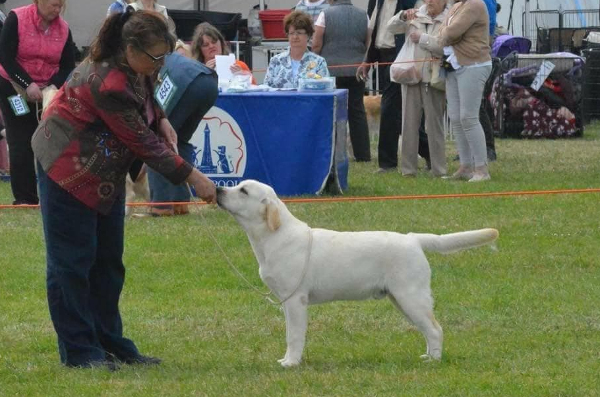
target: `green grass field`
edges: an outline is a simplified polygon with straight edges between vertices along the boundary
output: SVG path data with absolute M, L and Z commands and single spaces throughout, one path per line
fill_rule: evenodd
M 40 214 L 37 210 L 0 210 L 0 396 L 593 396 L 600 395 L 600 248 L 600 192 L 497 197 L 289 204 L 292 213 L 312 226 L 343 230 L 383 230 L 445 233 L 492 226 L 501 231 L 496 251 L 486 247 L 446 256 L 430 254 L 436 315 L 445 332 L 444 357 L 440 363 L 422 363 L 418 356 L 426 350 L 420 333 L 386 301 L 340 302 L 311 307 L 304 361 L 299 368 L 283 370 L 276 361 L 285 353 L 285 325 L 282 311 L 266 302 L 233 273 L 208 234 L 216 236 L 228 256 L 253 284 L 265 290 L 258 276 L 258 267 L 244 233 L 227 213 L 210 206 L 185 217 L 127 219 L 125 261 L 128 271 L 121 306 L 126 335 L 134 339 L 143 353 L 161 357 L 165 363 L 155 368 L 127 367 L 113 374 L 105 370 L 75 370 L 61 367 L 45 298 L 45 263 Z M 600 123 L 588 127 L 583 139 L 564 141 L 497 140 L 499 160 L 491 165 L 492 181 L 478 184 L 445 181 L 422 174 L 412 180 L 397 174 L 373 175 L 376 164 L 351 164 L 348 197 L 498 192 L 600 188 Z M 8 183 L 0 183 L 0 204 L 12 201 Z M 448 158 L 454 157 L 454 147 L 449 143 Z

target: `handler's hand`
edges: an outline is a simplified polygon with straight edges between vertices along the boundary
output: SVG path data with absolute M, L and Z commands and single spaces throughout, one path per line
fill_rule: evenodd
M 159 122 L 159 127 L 158 125 L 159 132 L 164 138 L 169 146 L 178 154 L 177 144 L 178 140 L 177 139 L 177 134 L 176 132 L 167 118 L 162 118 Z
M 26 88 L 26 93 L 29 98 L 30 99 L 35 101 L 40 102 L 43 100 L 43 95 L 39 87 L 36 83 L 32 83 Z
M 357 68 L 356 75 L 356 79 L 359 81 L 365 81 L 367 78 L 368 73 L 370 69 L 370 65 L 365 62 L 364 62 Z
M 241 72 L 242 70 L 241 66 L 239 66 L 239 65 L 235 63 L 230 66 L 230 71 L 234 74 Z
M 194 186 L 197 195 L 201 197 L 205 201 L 210 204 L 216 203 L 216 188 L 214 183 L 207 177 L 198 170 L 194 168 L 192 172 L 185 181 Z
M 415 19 L 416 15 L 417 9 L 410 9 L 403 11 L 403 16 L 402 14 L 403 19 L 408 21 L 414 19 Z

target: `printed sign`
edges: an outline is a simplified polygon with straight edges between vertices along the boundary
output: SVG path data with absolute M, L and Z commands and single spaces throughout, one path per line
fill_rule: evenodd
M 536 76 L 531 85 L 531 88 L 537 92 L 546 79 L 551 73 L 555 66 L 553 63 L 545 59 L 540 66 L 539 70 Z
M 247 153 L 245 138 L 242 130 L 233 117 L 226 111 L 214 105 L 200 123 L 190 142 L 194 147 L 194 166 L 209 177 L 219 186 L 233 186 L 237 184 L 238 179 L 243 177 L 246 169 Z

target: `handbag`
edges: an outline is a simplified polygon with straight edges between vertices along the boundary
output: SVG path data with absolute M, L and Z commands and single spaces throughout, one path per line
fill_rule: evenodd
M 446 70 L 446 72 L 451 72 L 455 71 L 455 69 L 450 62 L 447 61 L 448 57 L 447 55 L 444 55 L 441 60 L 440 64 L 442 68 Z
M 442 73 L 442 68 L 440 62 L 431 62 L 431 74 L 430 85 L 431 87 L 441 91 L 445 91 L 446 84 L 445 77 L 445 73 Z
M 53 84 L 42 89 L 43 100 L 42 101 L 42 112 L 45 111 L 48 106 L 57 93 L 58 91 L 57 87 Z

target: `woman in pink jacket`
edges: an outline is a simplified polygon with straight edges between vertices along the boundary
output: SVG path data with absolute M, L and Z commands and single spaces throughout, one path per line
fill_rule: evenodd
M 6 18 L 0 37 L 0 106 L 5 122 L 10 161 L 11 186 L 14 198 L 13 204 L 38 204 L 33 154 L 30 141 L 37 126 L 39 116 L 37 109 L 41 110 L 42 90 L 45 86 L 53 85 L 60 88 L 75 65 L 74 45 L 68 25 L 60 15 L 66 0 L 34 0 L 33 4 L 13 9 Z M 16 88 L 26 93 L 26 98 L 17 94 Z

